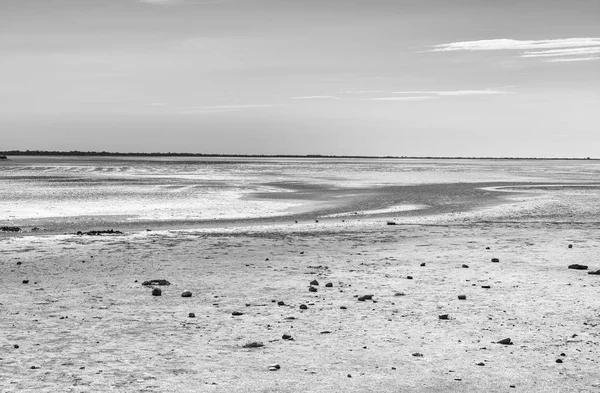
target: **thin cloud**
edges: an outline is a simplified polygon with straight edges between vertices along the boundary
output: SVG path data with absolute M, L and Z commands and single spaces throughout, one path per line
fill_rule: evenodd
M 180 108 L 177 113 L 184 114 L 206 114 L 228 112 L 251 109 L 269 108 L 274 107 L 279 105 L 271 104 L 239 104 L 235 105 L 223 105 L 201 106 Z
M 563 62 L 574 62 L 585 61 L 600 60 L 600 57 L 579 57 L 577 58 L 562 58 L 546 59 L 542 61 L 550 63 Z
M 592 55 L 600 53 L 600 38 L 596 37 L 585 37 L 581 38 L 570 38 L 538 40 L 492 39 L 488 40 L 466 41 L 435 45 L 428 52 L 478 51 L 519 50 L 523 51 L 518 55 L 523 58 L 544 58 L 548 57 L 565 58 L 564 61 L 578 61 L 595 60 L 597 56 L 585 57 L 587 55 Z M 569 60 L 569 56 L 578 56 L 572 58 Z M 558 62 L 549 60 L 543 62 Z
M 420 94 L 428 96 L 432 95 L 443 96 L 460 96 L 483 95 L 493 95 L 510 94 L 511 92 L 506 91 L 486 89 L 487 90 L 465 90 L 443 91 L 401 91 L 393 92 L 393 94 Z
M 569 48 L 595 46 L 600 46 L 600 38 L 592 37 L 584 38 L 551 39 L 547 40 L 525 40 L 503 39 L 496 39 L 456 42 L 436 45 L 429 51 L 434 52 L 461 51 L 478 51 L 501 50 L 532 50 L 560 48 Z
M 140 0 L 141 3 L 163 6 L 178 5 L 201 4 L 218 4 L 223 2 L 223 0 Z
M 292 97 L 292 99 L 297 100 L 302 100 L 321 99 L 338 99 L 339 97 L 328 95 L 315 95 L 311 96 L 300 96 Z
M 399 97 L 395 96 L 397 97 L 380 97 L 366 98 L 363 100 L 372 101 L 421 101 L 435 99 L 438 97 L 432 96 L 409 96 Z

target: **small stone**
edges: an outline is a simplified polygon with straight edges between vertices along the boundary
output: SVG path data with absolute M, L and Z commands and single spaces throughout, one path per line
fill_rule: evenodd
M 280 369 L 281 368 L 279 364 L 273 364 L 268 367 L 269 371 L 276 371 Z
M 257 348 L 262 347 L 265 345 L 261 342 L 248 342 L 242 347 L 245 348 Z
M 486 246 L 486 250 L 490 250 L 490 249 L 489 245 L 487 248 Z
M 359 301 L 363 301 L 364 302 L 365 301 L 365 297 L 363 296 L 361 296 L 356 299 Z
M 305 305 L 303 304 L 298 307 L 303 310 L 305 310 L 309 308 Z
M 422 353 L 416 352 L 411 355 L 414 357 L 423 357 L 424 355 Z
M 37 366 L 31 366 L 30 369 L 38 369 L 41 367 Z
M 316 280 L 314 280 L 310 282 L 310 285 L 313 285 L 318 286 L 319 284 L 320 283 Z
M 458 295 L 458 299 L 461 300 L 466 300 L 467 296 L 466 298 L 466 295 Z
M 560 356 L 564 357 L 567 355 L 565 353 L 561 353 Z
M 22 283 L 24 284 L 28 284 L 29 282 L 29 280 L 23 280 Z
M 316 287 L 310 286 L 309 289 L 310 292 L 316 292 L 318 291 Z
M 374 295 L 372 295 L 368 294 L 370 295 L 366 295 L 362 296 L 364 297 L 364 299 L 368 300 L 372 300 L 373 296 Z
M 162 292 L 160 288 L 154 288 L 152 291 L 152 295 L 155 296 L 161 296 Z
M 556 363 L 563 363 L 563 360 L 561 359 L 556 359 Z
M 479 366 L 485 366 L 485 363 L 481 362 L 480 362 L 475 365 Z
M 583 270 L 587 270 L 588 268 L 588 266 L 586 265 L 577 264 L 573 264 L 568 266 L 568 269 Z
M 469 268 L 469 266 L 465 264 L 462 264 L 462 268 Z
M 184 297 L 192 297 L 192 292 L 187 290 L 186 290 L 182 292 L 181 296 Z
M 269 261 L 269 258 L 266 258 L 265 261 Z
M 345 306 L 340 306 L 340 309 L 346 310 L 348 308 Z
M 331 283 L 326 283 L 325 287 L 329 287 L 327 288 L 333 287 L 333 284 Z
M 278 306 L 283 306 L 286 304 L 282 301 L 279 301 L 277 302 Z
M 396 296 L 405 296 L 405 293 L 401 292 L 397 292 L 393 295 Z
M 442 314 L 444 315 L 440 315 L 437 317 L 441 320 L 447 320 L 449 319 L 449 315 L 447 314 Z
M 406 279 L 412 280 L 414 278 L 411 276 L 407 276 Z
M 420 266 L 422 267 L 426 266 L 426 263 L 421 263 Z
M 589 271 L 588 274 L 591 275 L 600 275 L 600 268 L 599 270 L 593 271 Z
M 513 344 L 510 338 L 507 338 L 503 339 L 497 342 L 498 344 L 509 345 L 513 345 Z
M 491 261 L 492 262 L 498 263 L 499 261 L 499 259 L 497 258 L 492 258 Z
M 152 285 L 166 286 L 171 285 L 171 283 L 164 279 L 153 279 L 155 280 L 150 280 L 142 282 L 142 285 L 145 286 L 154 286 Z
M 189 313 L 188 316 L 190 318 L 195 318 L 196 317 L 195 313 Z
M 347 374 L 348 379 L 349 378 L 352 378 L 352 375 L 351 374 Z
M 283 336 L 282 334 L 282 339 L 285 340 L 293 340 L 292 336 L 288 334 L 284 334 Z
M 14 346 L 13 344 L 14 349 L 19 349 L 19 345 L 15 344 Z
M 573 248 L 573 244 L 569 244 L 568 247 L 569 249 Z
M 235 311 L 230 315 L 235 316 L 240 316 L 244 314 L 244 313 L 237 311 Z
M 16 265 L 20 265 L 23 263 L 19 261 L 19 262 L 16 263 Z
M 508 386 L 511 388 L 517 388 L 515 387 L 517 386 L 513 385 Z
M 490 285 L 482 285 L 481 288 L 488 289 L 492 288 L 491 287 Z

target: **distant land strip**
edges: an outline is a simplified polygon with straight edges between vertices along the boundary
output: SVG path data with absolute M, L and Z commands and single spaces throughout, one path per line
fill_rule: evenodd
M 458 156 L 454 157 L 448 156 L 373 156 L 351 155 L 327 155 L 311 154 L 303 155 L 281 154 L 274 155 L 262 154 L 216 154 L 194 153 L 177 153 L 169 152 L 165 153 L 157 152 L 146 153 L 140 152 L 130 152 L 82 151 L 57 151 L 35 150 L 9 150 L 7 151 L 0 151 L 0 158 L 6 159 L 10 156 L 81 156 L 92 157 L 96 156 L 105 157 L 111 156 L 122 157 L 190 157 L 257 158 L 329 158 L 333 159 L 342 158 L 379 159 L 420 159 L 457 160 L 461 159 L 470 160 L 574 160 L 598 160 L 598 158 L 582 157 L 470 157 Z

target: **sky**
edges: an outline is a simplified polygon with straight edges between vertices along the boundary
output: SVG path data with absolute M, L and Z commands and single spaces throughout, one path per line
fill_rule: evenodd
M 0 0 L 0 150 L 68 150 L 138 152 L 176 152 L 238 154 L 288 154 L 515 157 L 600 157 L 600 1 L 594 0 L 92 0 Z

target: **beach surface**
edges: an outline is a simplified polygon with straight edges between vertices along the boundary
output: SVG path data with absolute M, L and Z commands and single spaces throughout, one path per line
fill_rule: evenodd
M 600 191 L 596 183 L 576 178 L 577 182 L 537 181 L 491 182 L 474 187 L 452 182 L 425 203 L 407 197 L 377 205 L 360 190 L 356 212 L 330 208 L 329 197 L 315 198 L 322 188 L 304 187 L 305 195 L 318 209 L 303 207 L 286 217 L 212 223 L 174 223 L 149 228 L 121 226 L 122 234 L 95 236 L 77 235 L 72 231 L 100 229 L 92 226 L 60 226 L 59 230 L 2 233 L 0 239 L 0 392 L 298 392 L 513 392 L 596 392 L 600 390 L 600 275 L 587 274 L 600 268 Z M 458 196 L 446 204 L 438 198 L 453 188 Z M 141 285 L 145 280 L 166 279 L 171 285 Z M 571 264 L 589 265 L 587 270 L 568 269 Z M 161 296 L 152 296 L 153 287 L 162 289 Z M 511 345 L 497 343 L 510 337 Z M 192 297 L 180 296 L 190 290 Z

